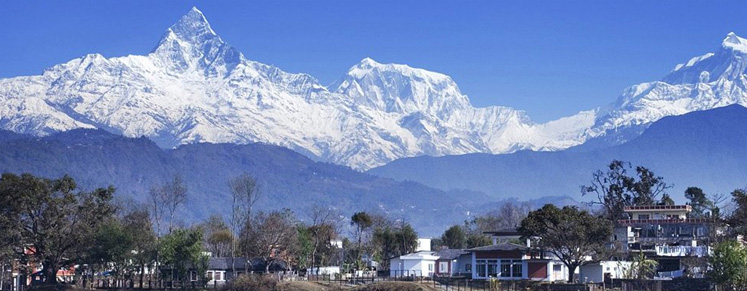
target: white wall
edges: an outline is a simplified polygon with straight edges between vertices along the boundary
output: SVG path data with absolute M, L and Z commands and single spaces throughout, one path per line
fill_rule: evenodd
M 390 276 L 411 276 L 409 275 L 418 276 L 432 276 L 438 266 L 434 260 L 428 260 L 408 259 L 404 260 L 397 258 L 390 260 Z
M 626 270 L 631 267 L 631 262 L 625 261 L 602 261 L 597 263 L 590 263 L 580 267 L 578 280 L 581 282 L 591 282 L 598 283 L 604 281 L 605 274 L 609 274 L 612 279 L 618 279 L 623 278 Z
M 417 252 L 424 251 L 431 251 L 431 239 L 425 238 L 419 238 L 418 241 L 418 245 L 415 251 Z
M 323 267 L 313 268 L 307 269 L 307 274 L 314 275 L 324 275 L 339 274 L 340 272 L 340 267 L 336 266 L 326 266 L 328 267 Z

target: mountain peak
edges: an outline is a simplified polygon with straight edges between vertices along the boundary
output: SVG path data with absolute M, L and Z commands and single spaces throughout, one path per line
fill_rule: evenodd
M 188 41 L 199 41 L 203 40 L 207 37 L 212 37 L 217 36 L 210 26 L 210 25 L 202 12 L 195 7 L 192 7 L 188 13 L 183 16 L 173 25 L 168 30 L 172 32 L 179 38 Z
M 370 67 L 378 65 L 380 65 L 380 63 L 376 62 L 376 61 L 369 57 L 365 57 L 365 58 L 361 60 L 358 64 L 359 67 Z
M 747 39 L 742 38 L 738 36 L 733 32 L 729 32 L 723 41 L 722 43 L 722 47 L 729 49 L 730 49 L 744 53 L 747 53 Z

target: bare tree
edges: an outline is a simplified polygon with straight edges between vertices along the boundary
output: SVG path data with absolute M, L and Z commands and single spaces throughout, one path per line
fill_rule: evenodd
M 152 211 L 150 211 L 152 218 L 156 225 L 156 229 L 155 229 L 157 236 L 161 236 L 161 225 L 163 218 L 164 211 L 165 205 L 163 192 L 161 187 L 156 186 L 152 186 L 149 191 L 150 205 L 152 207 Z
M 183 183 L 182 177 L 179 175 L 175 175 L 174 178 L 162 186 L 162 190 L 163 200 L 165 203 L 166 209 L 169 213 L 169 234 L 173 229 L 174 217 L 175 213 L 179 206 L 185 203 L 187 198 L 187 193 L 188 189 Z
M 161 225 L 167 210 L 169 215 L 169 225 L 168 232 L 171 233 L 173 226 L 174 215 L 178 207 L 186 201 L 187 189 L 183 184 L 181 176 L 175 175 L 172 180 L 163 185 L 157 186 L 152 186 L 149 192 L 151 206 L 153 211 L 151 213 L 156 224 L 156 276 L 158 276 L 159 265 L 160 261 L 160 245 Z
M 213 214 L 199 226 L 203 229 L 203 244 L 207 250 L 211 252 L 213 256 L 220 257 L 224 257 L 229 255 L 232 249 L 232 244 L 234 240 L 234 236 L 226 223 L 220 215 Z
M 160 261 L 160 245 L 161 227 L 161 223 L 163 218 L 164 210 L 164 200 L 163 193 L 161 187 L 152 186 L 149 191 L 150 204 L 152 208 L 151 214 L 156 226 L 155 233 L 156 234 L 155 239 L 156 243 L 155 250 L 155 266 L 154 270 L 156 279 L 159 277 Z
M 318 267 L 319 261 L 329 255 L 328 251 L 332 249 L 330 243 L 332 239 L 335 239 L 338 233 L 338 226 L 337 224 L 340 213 L 337 211 L 331 209 L 318 206 L 312 206 L 309 215 L 311 222 L 311 224 L 307 227 L 312 239 L 311 268 Z M 320 260 L 316 260 L 320 255 Z
M 234 237 L 239 237 L 242 227 L 251 222 L 250 220 L 253 208 L 260 196 L 256 179 L 246 173 L 240 175 L 229 180 L 228 184 L 232 195 L 232 206 L 231 227 Z M 231 258 L 232 270 L 234 277 L 236 276 L 235 263 L 235 257 L 237 250 L 237 242 L 235 238 L 231 244 Z M 240 237 L 239 240 L 244 240 L 244 237 Z
M 243 233 L 242 248 L 249 256 L 262 259 L 266 263 L 265 272 L 269 272 L 270 266 L 273 262 L 293 248 L 296 244 L 297 233 L 296 222 L 293 214 L 290 210 L 286 209 L 283 211 L 275 211 L 268 213 L 259 212 L 251 218 L 251 222 L 246 224 Z
M 672 185 L 665 183 L 662 177 L 656 175 L 650 170 L 641 166 L 634 167 L 628 162 L 613 160 L 607 167 L 607 171 L 596 170 L 592 175 L 592 180 L 590 185 L 581 186 L 581 191 L 583 195 L 592 194 L 596 194 L 598 201 L 592 203 L 598 204 L 603 206 L 605 210 L 605 217 L 613 221 L 625 218 L 624 208 L 627 206 L 642 205 L 653 205 L 658 203 L 660 195 L 666 194 L 666 190 L 672 187 Z

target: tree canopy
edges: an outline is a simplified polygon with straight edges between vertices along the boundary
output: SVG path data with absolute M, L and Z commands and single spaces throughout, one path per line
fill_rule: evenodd
M 747 286 L 747 250 L 740 242 L 733 240 L 729 240 L 719 243 L 713 250 L 713 254 L 709 257 L 709 261 L 711 269 L 708 273 L 708 277 L 717 284 L 721 284 L 732 290 L 744 290 L 744 286 Z
M 612 233 L 612 225 L 608 220 L 595 216 L 574 206 L 567 206 L 560 209 L 550 203 L 541 208 L 531 212 L 521 223 L 519 230 L 523 238 L 539 238 L 539 247 L 556 255 L 569 269 L 569 281 L 573 282 L 574 271 L 579 266 L 589 257 L 603 252 L 605 242 L 607 242 Z
M 101 225 L 108 221 L 116 210 L 111 203 L 114 187 L 96 189 L 91 192 L 78 191 L 75 181 L 67 175 L 55 180 L 36 177 L 30 174 L 15 175 L 5 172 L 0 179 L 0 224 L 6 231 L 0 233 L 4 240 L 13 239 L 13 246 L 27 246 L 36 260 L 42 263 L 42 271 L 49 284 L 56 284 L 56 273 L 60 268 L 73 265 L 81 261 L 86 253 L 86 247 L 92 245 Z
M 747 191 L 743 189 L 736 189 L 731 193 L 733 201 L 735 205 L 735 209 L 729 217 L 728 220 L 729 223 L 737 234 L 747 235 Z
M 441 243 L 446 246 L 450 249 L 461 249 L 466 247 L 467 242 L 467 238 L 466 234 L 462 228 L 462 227 L 458 225 L 452 226 L 443 233 L 441 237 Z

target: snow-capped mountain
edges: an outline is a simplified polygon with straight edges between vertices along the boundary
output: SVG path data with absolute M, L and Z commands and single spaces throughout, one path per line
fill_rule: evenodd
M 621 143 L 641 133 L 647 126 L 663 117 L 727 106 L 734 104 L 747 105 L 747 39 L 742 38 L 733 33 L 729 33 L 722 43 L 721 47 L 715 52 L 692 58 L 687 62 L 676 66 L 669 74 L 659 81 L 644 83 L 629 87 L 608 110 L 605 114 L 601 114 L 594 126 L 589 132 L 590 137 L 604 136 L 612 144 Z
M 590 138 L 615 136 L 615 130 L 642 127 L 664 116 L 738 103 L 745 99 L 745 40 L 730 34 L 719 52 L 694 59 L 678 67 L 662 81 L 637 85 L 625 91 L 617 103 L 604 111 L 592 110 L 543 124 L 533 123 L 523 111 L 498 106 L 474 108 L 452 79 L 446 75 L 398 64 L 381 64 L 367 57 L 355 65 L 335 83 L 326 87 L 310 75 L 284 72 L 278 68 L 249 60 L 237 49 L 226 42 L 215 33 L 201 12 L 194 7 L 166 32 L 150 54 L 107 58 L 97 54 L 90 54 L 47 69 L 40 76 L 25 76 L 0 80 L 0 129 L 43 136 L 55 132 L 79 128 L 99 128 L 131 137 L 146 136 L 165 148 L 197 142 L 240 143 L 261 142 L 283 146 L 319 160 L 342 164 L 363 170 L 400 158 L 424 155 L 438 156 L 472 153 L 507 153 L 522 149 L 541 150 L 558 150 L 581 144 Z
M 92 54 L 49 68 L 41 75 L 0 80 L 0 128 L 39 135 L 76 128 L 101 128 L 128 136 L 147 136 L 166 148 L 194 142 L 233 143 L 263 142 L 285 146 L 318 159 L 365 169 L 402 157 L 422 155 L 446 155 L 476 152 L 504 152 L 522 148 L 543 149 L 563 148 L 563 144 L 533 132 L 544 132 L 545 125 L 533 125 L 523 112 L 504 107 L 474 108 L 449 76 L 401 65 L 384 65 L 367 58 L 356 65 L 329 90 L 310 75 L 287 73 L 277 68 L 251 61 L 215 33 L 201 12 L 194 8 L 168 29 L 154 50 L 147 55 L 110 58 Z

